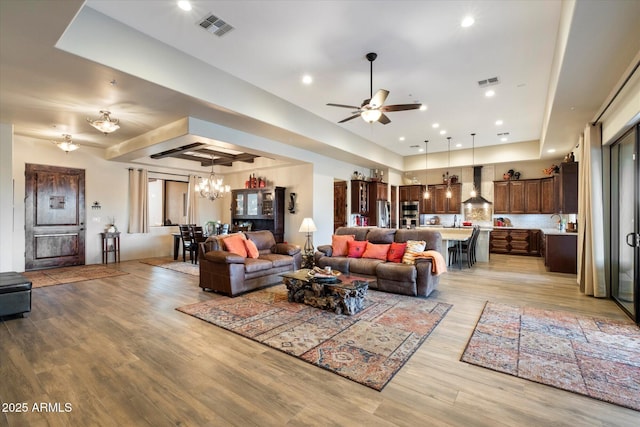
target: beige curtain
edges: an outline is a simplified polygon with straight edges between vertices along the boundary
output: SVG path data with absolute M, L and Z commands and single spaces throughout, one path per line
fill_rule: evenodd
M 580 142 L 579 183 L 578 187 L 579 195 L 578 220 L 578 272 L 577 279 L 580 289 L 584 294 L 599 297 L 607 297 L 607 288 L 605 278 L 604 234 L 603 189 L 602 183 L 603 171 L 601 134 L 600 125 L 593 126 L 588 123 Z
M 199 194 L 195 190 L 196 185 L 198 182 L 198 177 L 195 175 L 189 175 L 188 191 L 187 202 L 187 224 L 198 224 L 199 200 Z
M 148 194 L 148 173 L 146 169 L 129 169 L 129 205 L 130 209 L 129 214 L 129 233 L 149 233 L 149 217 Z

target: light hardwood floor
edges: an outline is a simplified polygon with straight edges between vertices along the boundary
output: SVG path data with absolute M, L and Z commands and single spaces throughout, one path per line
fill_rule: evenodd
M 0 413 L 0 426 L 317 426 L 419 426 L 638 426 L 640 413 L 575 394 L 460 362 L 460 357 L 486 301 L 512 303 L 627 320 L 614 302 L 580 295 L 573 275 L 546 273 L 540 258 L 492 256 L 491 262 L 460 271 L 454 269 L 442 277 L 440 287 L 430 298 L 454 304 L 447 316 L 381 393 L 175 310 L 179 306 L 216 297 L 200 290 L 195 277 L 131 260 L 116 266 L 130 274 L 118 277 L 33 289 L 33 312 L 26 318 L 0 321 L 0 399 L 6 411 L 6 404 L 27 402 L 28 413 Z M 33 412 L 33 405 L 41 403 L 71 404 L 71 412 Z

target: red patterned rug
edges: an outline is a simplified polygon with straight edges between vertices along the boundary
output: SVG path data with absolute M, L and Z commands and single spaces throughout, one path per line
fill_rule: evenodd
M 384 387 L 428 337 L 452 306 L 426 299 L 397 295 L 369 290 L 364 310 L 353 316 L 339 315 L 302 304 L 288 302 L 284 284 L 232 298 L 222 297 L 178 308 L 178 310 L 269 346 L 379 391 Z
M 461 360 L 469 363 L 605 401 L 611 403 L 640 411 L 640 329 L 633 323 L 578 315 L 561 311 L 552 311 L 487 302 Z
M 129 273 L 111 268 L 101 264 L 94 264 L 96 265 L 75 266 L 33 271 L 21 273 L 32 281 L 32 287 L 35 288 L 63 284 L 124 275 Z

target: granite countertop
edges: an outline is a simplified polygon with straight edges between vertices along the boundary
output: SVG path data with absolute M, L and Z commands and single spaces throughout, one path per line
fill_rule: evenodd
M 540 230 L 543 234 L 550 235 L 577 235 L 577 232 L 565 231 L 561 231 L 556 228 L 547 228 L 525 227 L 507 227 L 501 226 L 503 227 L 493 227 L 494 230 L 506 229 L 511 230 Z

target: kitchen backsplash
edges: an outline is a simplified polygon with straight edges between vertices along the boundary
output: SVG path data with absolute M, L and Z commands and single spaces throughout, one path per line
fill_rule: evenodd
M 492 219 L 501 218 L 509 219 L 513 228 L 548 229 L 553 228 L 557 228 L 558 222 L 558 215 L 551 218 L 550 214 L 493 214 Z M 454 219 L 454 215 L 438 215 L 440 220 L 440 224 L 446 226 L 453 226 Z M 475 221 L 473 225 L 487 226 L 491 227 L 494 226 L 493 221 Z M 429 219 L 436 215 L 420 215 L 421 219 L 421 225 L 427 225 Z M 562 215 L 569 222 L 573 222 L 577 219 L 575 214 Z M 462 224 L 463 219 L 461 215 L 455 216 L 457 226 Z

